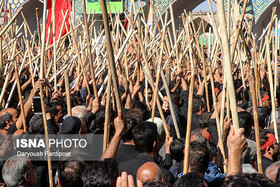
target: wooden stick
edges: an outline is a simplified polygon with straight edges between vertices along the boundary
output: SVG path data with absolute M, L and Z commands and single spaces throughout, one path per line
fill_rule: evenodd
M 277 61 L 277 54 L 279 46 L 279 42 L 278 29 L 277 30 L 278 26 L 278 17 L 276 17 L 275 24 L 276 31 L 275 36 L 275 43 L 274 58 L 274 66 L 275 64 L 274 69 L 275 67 L 274 72 L 274 94 L 276 97 L 276 89 L 278 80 L 278 76 Z
M 36 15 L 37 29 L 38 33 L 39 43 L 40 46 L 42 46 L 41 43 L 41 30 L 40 26 L 39 13 L 39 9 L 37 8 L 35 9 Z
M 202 45 L 202 49 L 201 53 L 202 57 L 203 71 L 204 82 L 205 90 L 206 99 L 207 107 L 207 111 L 210 112 L 210 106 L 209 97 L 208 88 L 207 79 L 206 68 L 205 63 L 204 50 Z
M 275 136 L 277 143 L 279 143 L 279 140 L 277 126 L 276 114 L 275 105 L 276 102 L 274 93 L 273 78 L 272 70 L 271 66 L 270 55 L 270 49 L 269 40 L 269 36 L 266 36 L 266 58 L 268 70 L 269 76 L 270 93 L 271 97 L 272 111 L 272 117 L 274 126 L 274 130 Z
M 107 97 L 106 100 L 105 113 L 106 113 L 105 117 L 104 128 L 103 147 L 103 152 L 105 151 L 109 142 L 108 141 L 109 134 L 110 122 L 110 118 L 111 102 L 110 103 L 111 95 L 111 89 L 112 81 L 111 70 L 109 67 L 108 72 L 108 80 L 106 96 Z
M 252 96 L 253 111 L 254 121 L 255 136 L 257 151 L 257 159 L 258 173 L 263 174 L 262 160 L 261 149 L 260 139 L 259 128 L 258 110 L 257 107 L 257 100 L 255 86 L 255 81 L 253 69 L 251 67 L 250 72 L 250 88 Z
M 13 58 L 14 64 L 16 79 L 17 88 L 19 100 L 20 102 L 21 113 L 21 117 L 22 119 L 24 132 L 26 132 L 27 129 L 25 115 L 24 106 L 22 98 L 22 94 L 21 90 L 20 79 L 18 74 L 18 70 L 17 63 L 15 59 L 14 60 Z M 16 43 L 14 43 L 14 51 L 16 48 Z
M 179 57 L 178 52 L 177 41 L 176 37 L 175 24 L 173 10 L 172 4 L 170 4 L 170 8 L 169 6 L 170 12 L 172 23 L 172 28 L 174 40 L 174 46 L 172 47 L 175 47 L 176 56 L 177 68 L 178 70 L 180 67 L 180 65 L 178 55 Z
M 91 47 L 89 35 L 88 26 L 86 16 L 86 9 L 85 0 L 83 0 L 83 13 L 85 29 L 86 38 L 88 50 L 89 59 L 89 63 L 91 72 L 91 77 L 93 85 L 94 95 L 96 99 L 98 96 L 98 92 L 96 84 L 95 76 L 94 73 L 93 64 L 91 52 Z M 106 29 L 105 30 L 106 32 Z
M 24 27 L 26 40 L 25 39 L 26 49 L 28 53 L 28 58 L 30 65 L 29 63 L 30 70 L 31 75 L 33 71 L 33 69 L 31 59 L 31 52 L 29 42 L 27 30 L 26 26 Z M 34 76 L 31 76 L 31 78 L 33 89 L 35 84 L 34 77 Z
M 45 51 L 45 47 L 46 29 L 46 17 L 47 1 L 44 2 L 43 21 L 43 30 L 41 44 L 42 44 L 41 49 L 40 68 L 40 78 L 43 79 L 44 77 L 44 69 Z M 45 134 L 47 151 L 48 153 L 50 152 L 49 143 L 48 129 L 46 117 L 46 113 L 45 109 L 44 98 L 43 86 L 44 85 L 40 84 L 41 105 L 43 117 Z M 53 182 L 52 165 L 50 155 L 51 154 L 47 154 L 48 171 L 49 177 L 49 181 L 50 187 L 53 187 Z
M 70 30 L 72 34 L 72 38 L 77 54 L 78 58 L 78 62 L 81 67 L 83 75 L 86 79 L 86 76 L 87 78 L 86 73 L 83 66 L 81 55 L 79 51 L 79 49 L 76 39 L 75 35 L 71 21 L 69 21 L 70 29 Z M 87 81 L 86 80 L 86 85 L 88 93 L 90 93 L 90 89 Z
M 233 81 L 231 65 L 230 52 L 229 48 L 227 32 L 225 28 L 226 28 L 225 20 L 224 7 L 224 2 L 220 0 L 217 5 L 218 7 L 218 15 L 220 26 L 221 36 L 222 42 L 222 46 L 224 53 L 224 63 L 225 73 L 227 77 L 227 85 L 229 92 L 230 103 L 232 115 L 232 120 L 235 131 L 237 131 L 239 128 L 238 116 L 237 109 L 235 91 Z M 247 0 L 244 1 L 247 2 Z
M 3 74 L 3 56 L 2 43 L 2 39 L 0 36 L 0 74 L 1 78 Z
M 221 134 L 222 130 L 220 124 L 220 120 L 224 120 L 223 119 L 219 119 L 219 112 L 218 107 L 216 103 L 216 97 L 214 85 L 213 77 L 211 68 L 209 68 L 210 72 L 209 71 L 210 76 L 211 86 L 212 93 L 213 105 L 215 109 L 216 117 L 216 123 L 218 134 L 218 139 L 219 137 L 218 143 L 219 149 L 220 147 L 221 153 L 222 155 L 224 160 L 226 159 L 225 155 L 224 144 L 223 146 L 222 136 L 222 132 Z M 225 173 L 226 171 L 226 166 L 225 168 Z
M 9 21 L 7 25 L 1 30 L 0 35 L 1 37 L 11 25 L 14 21 L 18 15 L 22 10 L 24 8 L 20 7 L 17 11 Z
M 155 110 L 156 102 L 158 94 L 158 86 L 160 75 L 160 70 L 162 67 L 161 65 L 163 52 L 164 44 L 164 40 L 166 32 L 166 25 L 167 21 L 168 11 L 166 13 L 164 26 L 162 41 L 160 54 L 158 63 L 157 67 L 156 84 L 155 91 L 153 96 L 152 111 L 151 118 L 152 122 L 154 122 Z
M 106 4 L 104 0 L 101 0 L 99 1 L 102 12 L 104 24 L 105 36 L 106 40 L 107 52 L 109 62 L 111 70 L 113 82 L 115 94 L 117 106 L 117 111 L 122 113 L 123 112 L 123 108 L 119 91 L 119 86 L 118 81 L 115 64 L 114 58 L 114 54 L 111 42 L 111 38 L 110 34 L 107 11 Z
M 178 126 L 174 110 L 172 101 L 170 92 L 167 82 L 165 78 L 165 75 L 162 69 L 161 70 L 161 75 L 163 82 L 166 92 L 168 98 L 168 102 L 170 109 L 170 111 L 172 118 L 176 133 L 177 138 L 180 138 L 181 136 L 179 132 L 180 132 Z M 168 129 L 164 130 L 167 131 L 168 131 Z M 170 136 L 169 134 L 166 136 Z
M 192 111 L 193 101 L 194 83 L 194 70 L 192 67 L 191 78 L 189 94 L 188 105 L 187 123 L 186 135 L 185 142 L 184 161 L 183 174 L 186 174 L 188 171 L 189 163 L 190 145 L 191 130 L 192 122 Z
M 234 44 L 232 48 L 231 61 L 233 61 L 234 56 L 236 47 L 238 40 L 240 32 L 242 28 L 243 22 L 244 17 L 247 4 L 247 0 L 244 0 L 244 2 L 241 15 L 241 19 L 238 24 L 238 28 L 236 34 Z
M 64 71 L 65 85 L 66 94 L 67 108 L 67 112 L 68 116 L 72 116 L 71 107 L 70 91 L 69 84 L 69 75 L 68 70 L 66 70 Z

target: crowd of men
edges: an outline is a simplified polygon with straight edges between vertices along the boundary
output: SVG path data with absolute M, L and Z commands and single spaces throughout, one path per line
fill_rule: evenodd
M 229 110 L 225 109 L 225 116 L 222 141 L 219 139 L 216 121 L 216 113 L 214 109 L 210 82 L 208 88 L 210 112 L 207 112 L 207 104 L 204 84 L 210 80 L 204 80 L 200 68 L 195 77 L 192 113 L 191 140 L 189 151 L 189 161 L 187 173 L 184 174 L 184 159 L 186 130 L 189 99 L 189 90 L 191 75 L 189 69 L 180 69 L 175 72 L 171 72 L 172 63 L 169 63 L 164 69 L 169 89 L 171 93 L 172 103 L 181 138 L 177 137 L 166 93 L 161 79 L 159 83 L 159 90 L 163 96 L 161 103 L 170 136 L 166 136 L 163 126 L 163 122 L 157 109 L 152 123 L 151 116 L 153 97 L 153 89 L 145 84 L 145 76 L 141 70 L 139 84 L 134 80 L 127 80 L 125 75 L 118 71 L 119 86 L 124 112 L 118 114 L 114 101 L 110 100 L 111 110 L 108 114 L 111 121 L 109 137 L 110 142 L 99 161 L 86 161 L 79 158 L 75 160 L 52 161 L 52 173 L 54 186 L 64 187 L 121 186 L 216 186 L 276 186 L 280 184 L 280 166 L 278 144 L 274 135 L 274 123 L 280 124 L 279 100 L 280 95 L 279 76 L 277 81 L 276 92 L 277 122 L 273 121 L 271 109 L 271 93 L 268 86 L 268 73 L 263 69 L 259 70 L 262 106 L 258 103 L 258 115 L 263 175 L 257 167 L 257 150 L 253 117 L 252 100 L 249 83 L 249 68 L 245 64 L 243 81 L 239 66 L 233 67 L 234 84 L 238 109 L 238 119 L 240 128 L 237 132 L 233 129 Z M 14 143 L 10 135 L 39 134 L 45 134 L 43 114 L 34 114 L 33 96 L 39 96 L 40 84 L 48 89 L 48 94 L 45 98 L 45 103 L 48 134 L 104 134 L 105 110 L 107 94 L 105 89 L 99 98 L 93 98 L 92 84 L 90 85 L 91 93 L 87 92 L 86 83 L 88 77 L 78 76 L 76 69 L 69 73 L 70 85 L 78 78 L 78 82 L 71 91 L 71 105 L 72 116 L 67 115 L 67 103 L 65 93 L 64 78 L 58 82 L 58 88 L 55 92 L 52 85 L 46 79 L 37 79 L 33 88 L 31 82 L 31 74 L 28 68 L 24 68 L 20 77 L 27 129 L 27 133 L 23 131 L 23 116 L 18 106 L 18 93 L 14 92 L 7 108 L 4 108 L 16 76 L 11 76 L 5 94 L 0 113 L 0 158 L 7 157 L 15 148 Z M 0 181 L 2 186 L 13 187 L 40 187 L 49 186 L 49 171 L 47 161 L 33 161 L 23 156 L 9 155 L 9 159 L 0 161 L 1 172 Z M 221 62 L 213 70 L 217 110 L 221 110 L 223 87 L 223 67 Z M 100 88 L 108 72 L 107 68 L 97 81 L 97 88 Z M 222 155 L 218 143 L 225 147 L 225 155 Z M 226 102 L 225 107 L 230 107 Z

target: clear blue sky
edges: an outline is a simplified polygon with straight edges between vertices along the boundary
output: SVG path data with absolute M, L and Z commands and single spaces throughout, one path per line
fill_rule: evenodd
M 204 2 L 197 6 L 193 11 L 194 12 L 199 12 L 200 10 L 205 11 L 210 11 L 208 4 L 208 1 L 204 1 Z M 215 4 L 211 3 L 212 5 L 213 12 L 214 11 L 218 10 L 217 9 Z

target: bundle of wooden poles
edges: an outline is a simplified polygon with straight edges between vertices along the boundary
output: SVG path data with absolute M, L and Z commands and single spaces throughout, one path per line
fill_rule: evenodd
M 4 93 L 10 77 L 10 70 L 14 65 L 16 77 L 15 85 L 17 86 L 22 116 L 25 120 L 19 77 L 23 66 L 30 68 L 33 87 L 35 76 L 48 80 L 56 91 L 58 76 L 65 79 L 65 84 L 67 100 L 68 115 L 71 115 L 70 91 L 68 72 L 76 67 L 77 75 L 74 84 L 82 77 L 90 76 L 90 80 L 87 84 L 87 89 L 90 93 L 89 84 L 93 85 L 93 93 L 96 98 L 106 90 L 107 94 L 104 140 L 104 150 L 108 144 L 110 102 L 115 103 L 117 112 L 122 112 L 123 108 L 120 97 L 117 73 L 118 69 L 121 75 L 139 85 L 141 71 L 145 76 L 145 80 L 153 89 L 152 121 L 158 108 L 167 137 L 169 133 L 161 104 L 162 95 L 159 90 L 159 80 L 163 80 L 177 136 L 181 137 L 175 116 L 170 94 L 163 69 L 168 63 L 172 63 L 171 73 L 176 74 L 176 70 L 183 69 L 191 72 L 191 79 L 190 83 L 184 169 L 185 174 L 188 168 L 189 148 L 190 142 L 192 107 L 195 77 L 201 82 L 201 76 L 206 80 L 209 76 L 212 91 L 213 107 L 216 113 L 216 119 L 219 138 L 219 146 L 224 156 L 224 148 L 222 143 L 225 103 L 230 114 L 235 130 L 239 129 L 238 117 L 233 80 L 232 67 L 236 65 L 240 66 L 244 87 L 245 85 L 243 70 L 246 65 L 251 71 L 250 88 L 253 98 L 254 122 L 256 133 L 256 140 L 258 151 L 258 169 L 262 174 L 257 108 L 257 103 L 261 104 L 259 71 L 264 71 L 266 66 L 269 74 L 269 82 L 271 94 L 273 120 L 276 121 L 275 102 L 275 89 L 278 76 L 275 70 L 273 82 L 272 61 L 277 69 L 278 36 L 274 37 L 274 28 L 277 28 L 278 20 L 274 8 L 270 23 L 258 41 L 252 31 L 253 20 L 246 20 L 244 17 L 247 1 L 245 0 L 239 16 L 234 16 L 235 8 L 230 8 L 225 13 L 223 1 L 219 0 L 217 6 L 218 21 L 216 20 L 209 0 L 210 11 L 207 15 L 211 21 L 211 27 L 214 33 L 209 33 L 213 39 L 213 45 L 208 44 L 201 12 L 201 21 L 197 30 L 195 26 L 192 14 L 185 11 L 179 18 L 174 18 L 172 5 L 161 15 L 157 17 L 151 0 L 151 10 L 154 16 L 154 21 L 153 25 L 148 25 L 144 11 L 136 6 L 134 1 L 132 1 L 130 10 L 124 13 L 125 17 L 128 22 L 127 28 L 125 28 L 118 12 L 106 9 L 106 2 L 100 0 L 100 5 L 103 13 L 104 29 L 96 33 L 94 14 L 86 14 L 85 0 L 83 4 L 83 13 L 81 21 L 74 28 L 72 18 L 68 28 L 66 24 L 66 19 L 68 12 L 64 12 L 63 26 L 60 33 L 55 33 L 55 24 L 51 24 L 54 42 L 50 45 L 50 38 L 46 36 L 46 15 L 47 1 L 45 1 L 43 14 L 42 29 L 39 20 L 38 9 L 36 12 L 39 41 L 35 42 L 36 33 L 31 33 L 27 22 L 15 23 L 16 17 L 24 15 L 21 8 L 13 15 L 9 15 L 5 26 L 0 25 L 0 76 L 5 79 L 0 97 L 0 106 L 8 106 L 9 99 L 4 103 Z M 218 66 L 218 62 L 222 63 L 224 70 L 223 91 L 221 108 L 217 109 L 214 87 L 213 70 Z M 48 89 L 41 86 L 40 91 L 46 136 L 48 138 L 43 95 L 48 94 Z M 96 81 L 106 69 L 110 71 L 98 91 Z M 207 109 L 210 112 L 208 86 L 205 80 L 205 89 Z M 48 160 L 50 186 L 53 186 L 51 164 L 50 157 Z M 175 29 L 175 19 L 179 19 L 180 23 L 179 30 Z M 274 123 L 275 136 L 278 142 L 277 124 Z M 199 35 L 202 31 L 205 43 L 199 41 Z M 0 5 L 0 14 L 3 10 L 4 1 Z M 62 31 L 66 26 L 67 33 L 62 36 Z M 52 5 L 54 10 L 57 1 L 53 0 Z M 55 23 L 55 15 L 53 14 L 51 23 Z M 64 45 L 66 40 L 70 41 L 68 47 Z M 23 26 L 25 33 L 19 32 Z M 26 131 L 26 123 L 24 119 L 24 131 Z M 51 58 L 46 52 L 51 51 Z M 18 41 L 21 36 L 24 42 Z M 271 48 L 273 57 L 271 61 Z M 207 52 L 208 59 L 204 57 Z M 246 60 L 249 63 L 241 63 Z M 155 69 L 155 75 L 151 70 Z M 50 30 L 47 36 L 50 36 Z

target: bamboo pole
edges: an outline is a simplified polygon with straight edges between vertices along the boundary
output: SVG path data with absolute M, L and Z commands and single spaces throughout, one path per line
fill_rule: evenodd
M 40 25 L 39 14 L 39 10 L 37 7 L 35 10 L 36 14 L 36 18 L 37 28 L 39 41 L 37 42 L 39 42 L 39 46 L 43 46 L 41 44 L 41 30 Z
M 71 21 L 70 22 L 69 20 L 70 30 L 72 34 L 72 38 L 74 45 L 75 48 L 77 53 L 78 58 L 78 62 L 81 67 L 83 75 L 86 79 L 86 76 L 87 78 L 86 73 L 84 69 L 81 56 L 80 52 L 76 39 L 75 35 Z M 87 81 L 86 80 L 86 85 L 88 93 L 90 93 L 90 89 Z
M 96 99 L 98 96 L 98 92 L 96 84 L 95 76 L 93 67 L 93 63 L 91 51 L 91 46 L 90 41 L 87 21 L 86 16 L 86 9 L 85 0 L 83 0 L 83 12 L 84 22 L 86 38 L 87 40 L 86 39 L 87 44 L 89 60 L 89 64 L 91 72 L 91 77 L 93 85 L 94 95 Z M 108 27 L 108 30 L 110 33 L 109 29 Z M 107 21 L 108 23 L 108 20 Z M 105 24 L 105 21 L 104 22 Z M 105 30 L 106 32 L 106 29 Z
M 270 48 L 269 41 L 269 37 L 267 34 L 266 39 L 266 58 L 268 70 L 269 76 L 269 82 L 271 97 L 272 111 L 272 115 L 274 127 L 275 138 L 276 138 L 277 143 L 279 143 L 279 140 L 277 126 L 276 115 L 275 104 L 276 102 L 274 93 L 273 78 L 272 70 L 271 66 L 270 55 Z
M 233 81 L 231 65 L 230 53 L 228 39 L 226 28 L 225 19 L 224 6 L 224 2 L 221 0 L 219 0 L 217 5 L 218 9 L 218 15 L 220 26 L 221 36 L 222 42 L 222 46 L 224 53 L 224 63 L 225 73 L 227 77 L 227 86 L 229 91 L 230 107 L 231 105 L 232 120 L 235 131 L 237 131 L 239 128 L 238 116 L 237 109 L 235 91 Z M 245 0 L 246 3 L 247 0 Z
M 46 17 L 47 1 L 44 2 L 43 21 L 43 30 L 41 44 L 42 44 L 41 48 L 40 69 L 40 78 L 43 79 L 44 79 L 44 69 L 45 51 L 45 47 L 46 29 Z M 43 86 L 44 85 L 40 84 L 41 105 L 43 117 L 45 134 L 47 151 L 48 153 L 50 152 L 49 143 L 48 129 L 46 117 L 46 113 L 45 109 L 44 98 Z M 50 155 L 51 154 L 47 154 L 48 173 L 49 175 L 49 183 L 50 187 L 53 187 L 53 182 L 52 165 Z
M 114 58 L 114 54 L 111 42 L 111 37 L 109 27 L 107 11 L 106 4 L 104 0 L 101 0 L 99 1 L 102 12 L 103 17 L 105 34 L 107 51 L 108 58 L 112 75 L 113 82 L 115 94 L 117 106 L 117 111 L 122 113 L 123 112 L 123 108 L 119 91 L 119 87 L 115 64 Z
M 276 89 L 278 80 L 278 76 L 277 61 L 277 54 L 279 46 L 279 45 L 278 41 L 279 43 L 278 28 L 278 17 L 276 17 L 275 24 L 276 31 L 275 36 L 275 43 L 274 58 L 274 94 L 276 97 Z
M 18 95 L 20 103 L 21 113 L 21 117 L 22 119 L 24 132 L 28 131 L 27 130 L 25 115 L 24 104 L 23 105 L 22 94 L 21 90 L 20 79 L 18 73 L 18 69 L 16 60 L 14 59 L 12 59 L 14 63 L 15 72 L 14 72 L 16 76 L 16 80 Z M 16 48 L 16 43 L 14 43 L 14 51 Z
M 167 21 L 168 11 L 166 13 L 164 26 L 162 27 L 164 27 L 162 36 L 162 40 L 160 54 L 157 67 L 156 82 L 155 92 L 152 94 L 154 94 L 153 96 L 152 111 L 151 118 L 152 122 L 154 122 L 155 110 L 156 106 L 156 102 L 158 94 L 158 87 L 160 75 L 160 69 L 162 68 L 161 63 L 162 65 L 162 59 L 164 44 L 164 40 L 166 32 L 166 25 Z
M 251 67 L 250 72 L 250 88 L 252 96 L 253 111 L 254 121 L 255 136 L 257 151 L 257 159 L 258 173 L 263 174 L 262 160 L 261 149 L 260 139 L 259 128 L 258 110 L 257 107 L 257 99 L 255 87 L 255 81 L 253 69 Z
M 0 35 L 1 37 L 11 25 L 17 17 L 20 12 L 21 12 L 23 8 L 21 6 L 9 21 L 7 25 L 5 25 L 5 27 L 1 30 Z
M 191 130 L 192 120 L 192 111 L 193 101 L 194 83 L 194 70 L 192 67 L 191 78 L 189 94 L 188 106 L 187 123 L 186 136 L 185 141 L 184 164 L 183 170 L 183 174 L 186 174 L 188 171 L 189 167 L 189 163 L 190 145 Z
M 241 15 L 241 19 L 238 24 L 238 28 L 236 34 L 235 40 L 232 48 L 231 61 L 233 61 L 234 56 L 236 47 L 238 40 L 240 32 L 242 28 L 243 22 L 244 17 L 247 4 L 247 0 L 244 0 L 244 2 Z M 223 2 L 219 4 L 223 6 L 224 7 L 220 7 L 222 8 L 225 7 L 221 4 L 225 4 Z M 220 21 L 221 19 L 218 15 L 219 19 Z M 224 14 L 224 11 L 223 12 Z
M 105 151 L 109 142 L 108 141 L 109 134 L 110 122 L 110 116 L 111 104 L 110 100 L 111 96 L 111 90 L 112 80 L 111 71 L 109 67 L 108 72 L 108 80 L 106 96 L 107 97 L 106 100 L 105 113 L 106 113 L 105 117 L 104 128 L 103 147 L 103 152 Z
M 31 59 L 31 52 L 29 44 L 29 40 L 27 36 L 28 35 L 27 31 L 26 26 L 24 27 L 25 31 L 25 35 L 26 39 L 25 41 L 26 45 L 26 49 L 28 53 L 28 58 L 30 65 L 29 63 L 30 68 L 30 72 L 32 75 L 33 69 Z M 34 80 L 34 76 L 31 76 L 32 83 L 33 89 L 34 87 L 35 82 Z
M 65 83 L 64 81 L 66 94 L 67 108 L 67 112 L 68 116 L 72 116 L 71 107 L 70 91 L 69 76 L 68 70 L 66 70 L 64 71 L 64 75 Z
M 1 78 L 3 74 L 3 56 L 2 43 L 2 39 L 0 36 L 0 74 Z

